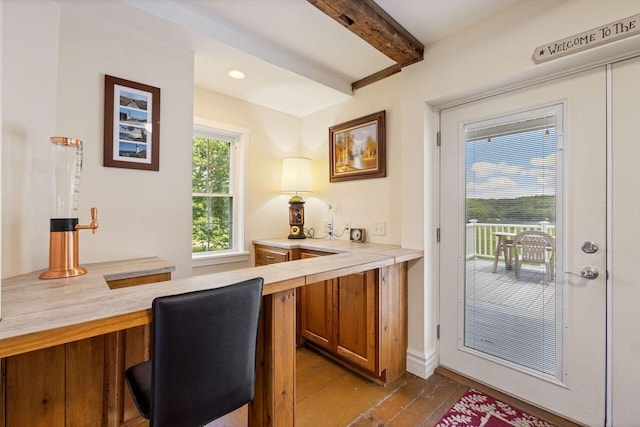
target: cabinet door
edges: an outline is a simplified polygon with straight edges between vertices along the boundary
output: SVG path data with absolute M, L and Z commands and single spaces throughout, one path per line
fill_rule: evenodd
M 333 284 L 334 280 L 327 280 L 318 282 L 299 288 L 298 292 L 299 298 L 299 315 L 300 333 L 302 337 L 325 349 L 330 350 L 333 344 L 332 334 L 333 300 Z M 303 250 L 300 254 L 301 259 L 323 256 L 323 254 Z
M 337 295 L 336 313 L 334 313 L 335 328 L 337 329 L 336 340 L 336 353 L 347 360 L 372 372 L 376 372 L 377 366 L 376 348 L 378 348 L 377 335 L 379 319 L 378 300 L 378 289 L 375 269 L 361 273 L 357 273 L 338 278 L 335 291 Z
M 300 289 L 300 332 L 303 338 L 312 342 L 317 345 L 329 350 L 331 349 L 332 341 L 331 337 L 332 333 L 333 280 L 327 280 L 310 284 Z

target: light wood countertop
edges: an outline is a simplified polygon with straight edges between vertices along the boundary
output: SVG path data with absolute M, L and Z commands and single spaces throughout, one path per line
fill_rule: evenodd
M 275 239 L 264 239 L 254 240 L 253 243 L 262 245 L 271 246 L 287 249 L 306 249 L 337 253 L 353 252 L 360 254 L 364 253 L 373 254 L 377 254 L 386 257 L 393 257 L 395 263 L 407 261 L 424 257 L 424 251 L 420 249 L 412 249 L 404 248 L 398 245 L 385 244 L 365 242 L 361 243 L 343 240 L 313 239 L 294 239 L 279 238 Z
M 0 323 L 0 357 L 4 357 L 145 324 L 150 322 L 150 306 L 155 297 L 224 286 L 255 277 L 264 277 L 264 295 L 271 294 L 317 281 L 390 265 L 423 257 L 423 251 L 406 249 L 393 245 L 361 244 L 344 241 L 295 241 L 284 239 L 273 239 L 254 242 L 286 248 L 301 247 L 332 252 L 336 255 L 237 270 L 118 289 L 110 289 L 106 281 L 174 271 L 174 266 L 158 258 L 150 258 L 83 265 L 89 272 L 85 275 L 66 279 L 38 280 L 39 271 L 2 280 L 2 319 Z

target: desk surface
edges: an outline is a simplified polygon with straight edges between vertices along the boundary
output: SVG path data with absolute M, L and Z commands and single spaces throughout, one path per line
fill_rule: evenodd
M 7 356 L 145 324 L 150 322 L 150 306 L 155 297 L 191 291 L 220 287 L 255 277 L 263 277 L 265 281 L 264 291 L 266 295 L 301 286 L 325 278 L 337 277 L 354 272 L 360 272 L 423 257 L 423 250 L 406 249 L 393 245 L 373 245 L 353 246 L 358 244 L 343 241 L 339 244 L 334 242 L 328 245 L 306 244 L 310 249 L 325 250 L 332 246 L 337 255 L 299 260 L 280 265 L 262 266 L 112 290 L 107 285 L 107 280 L 111 280 L 174 271 L 172 264 L 158 258 L 150 258 L 83 265 L 89 270 L 86 275 L 66 279 L 38 280 L 39 271 L 2 280 L 2 319 L 0 323 L 0 357 Z M 274 239 L 265 242 L 286 245 L 287 239 Z

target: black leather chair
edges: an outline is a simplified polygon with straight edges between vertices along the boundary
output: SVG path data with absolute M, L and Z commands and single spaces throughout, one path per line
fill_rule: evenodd
M 152 305 L 152 360 L 131 367 L 126 370 L 126 379 L 133 398 L 141 414 L 150 420 L 150 426 L 185 427 L 202 426 L 250 402 L 254 396 L 257 330 L 262 298 L 263 278 L 257 278 L 224 287 L 156 298 Z

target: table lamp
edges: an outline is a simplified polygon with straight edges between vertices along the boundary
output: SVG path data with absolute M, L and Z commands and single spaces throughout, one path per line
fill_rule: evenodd
M 295 193 L 289 200 L 289 239 L 302 239 L 306 238 L 304 231 L 304 201 L 298 193 L 303 192 L 311 192 L 312 188 L 311 159 L 301 157 L 283 158 L 282 169 L 282 192 L 290 192 Z

